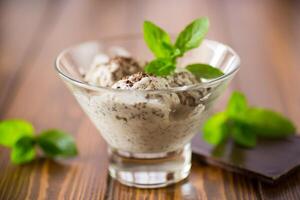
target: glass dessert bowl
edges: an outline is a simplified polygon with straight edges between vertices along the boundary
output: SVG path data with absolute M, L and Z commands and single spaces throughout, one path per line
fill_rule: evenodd
M 155 77 L 142 73 L 137 62 L 128 57 L 128 52 L 135 58 L 142 60 L 148 60 L 151 56 L 144 43 L 142 37 L 135 36 L 119 38 L 110 38 L 97 42 L 86 42 L 65 50 L 56 59 L 56 69 L 59 75 L 66 84 L 109 146 L 109 175 L 126 185 L 144 188 L 154 188 L 166 186 L 184 179 L 189 175 L 191 164 L 191 151 L 190 142 L 195 134 L 200 133 L 203 122 L 208 116 L 214 102 L 222 93 L 239 68 L 240 61 L 236 53 L 226 45 L 210 40 L 204 40 L 200 47 L 188 52 L 186 56 L 179 61 L 179 66 L 197 62 L 209 64 L 222 70 L 225 74 L 219 78 L 208 80 L 203 79 L 198 80 L 189 73 L 179 68 L 175 74 L 166 78 L 160 77 Z M 109 68 L 94 68 L 100 64 L 109 63 Z M 120 71 L 118 66 L 127 66 L 126 70 Z M 117 78 L 120 74 L 123 79 Z M 109 58 L 118 55 L 112 59 Z

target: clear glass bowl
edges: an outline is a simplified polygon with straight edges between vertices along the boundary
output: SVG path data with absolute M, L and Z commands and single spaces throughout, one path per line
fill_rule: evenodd
M 87 71 L 96 55 L 100 53 L 110 54 L 119 47 L 123 47 L 131 53 L 133 57 L 139 60 L 150 60 L 152 56 L 141 37 L 108 38 L 100 41 L 83 43 L 65 50 L 56 58 L 56 69 L 59 75 L 66 84 L 107 143 L 109 147 L 110 164 L 109 169 L 110 175 L 122 183 L 131 186 L 146 188 L 154 188 L 166 186 L 179 181 L 187 177 L 190 171 L 191 163 L 191 153 L 190 142 L 194 135 L 200 132 L 203 121 L 207 118 L 214 102 L 222 93 L 239 68 L 240 60 L 236 53 L 229 47 L 216 41 L 204 40 L 200 47 L 189 52 L 179 61 L 179 66 L 184 66 L 191 63 L 207 63 L 221 69 L 226 74 L 221 77 L 211 80 L 203 80 L 198 84 L 160 90 L 126 90 L 101 87 L 86 83 L 82 77 L 82 72 Z

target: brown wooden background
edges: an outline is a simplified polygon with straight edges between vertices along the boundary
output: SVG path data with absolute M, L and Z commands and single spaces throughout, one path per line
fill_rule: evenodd
M 66 130 L 75 135 L 81 156 L 72 160 L 57 162 L 41 159 L 24 166 L 15 166 L 9 163 L 9 153 L 7 149 L 0 148 L 0 199 L 118 199 L 162 199 L 277 199 L 300 199 L 300 171 L 284 182 L 277 185 L 269 185 L 212 167 L 202 164 L 194 158 L 191 176 L 186 182 L 163 189 L 155 190 L 140 190 L 121 186 L 107 176 L 107 165 L 106 144 L 81 110 L 69 92 L 56 75 L 53 66 L 54 60 L 59 51 L 70 45 L 87 40 L 110 36 L 139 33 L 144 19 L 151 19 L 171 32 L 176 33 L 187 23 L 199 16 L 209 16 L 212 25 L 208 37 L 229 44 L 240 54 L 242 61 L 242 69 L 226 93 L 217 106 L 218 110 L 222 108 L 230 91 L 237 89 L 244 91 L 253 104 L 270 107 L 287 114 L 300 128 L 300 2 L 288 0 L 226 0 L 106 0 L 5 0 L 0 2 L 0 118 L 23 118 L 32 121 L 38 130 L 54 127 Z

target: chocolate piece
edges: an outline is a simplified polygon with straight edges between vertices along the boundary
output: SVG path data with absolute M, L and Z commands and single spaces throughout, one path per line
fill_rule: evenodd
M 215 165 L 228 170 L 246 175 L 247 176 L 254 177 L 266 182 L 273 183 L 278 181 L 283 177 L 284 177 L 298 168 L 300 164 L 300 136 L 291 136 L 285 139 L 277 140 L 259 140 L 256 147 L 251 149 L 243 148 L 230 141 L 225 144 L 213 147 L 202 140 L 201 135 L 197 135 L 192 142 L 193 153 L 199 156 L 204 161 L 209 164 Z

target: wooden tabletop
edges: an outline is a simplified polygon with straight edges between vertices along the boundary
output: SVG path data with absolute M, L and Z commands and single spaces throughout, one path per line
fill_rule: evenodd
M 0 8 L 0 119 L 15 118 L 23 118 L 33 122 L 37 130 L 55 127 L 68 131 L 75 136 L 81 156 L 71 160 L 55 162 L 50 160 L 40 159 L 24 166 L 15 166 L 9 163 L 9 150 L 0 148 L 0 199 L 108 199 L 117 200 L 146 199 L 150 200 L 183 199 L 193 200 L 198 199 L 300 199 L 300 171 L 277 185 L 270 185 L 213 167 L 202 164 L 197 158 L 193 157 L 193 165 L 190 177 L 184 182 L 162 189 L 142 190 L 122 186 L 107 175 L 107 167 L 108 163 L 105 142 L 88 119 L 80 109 L 71 94 L 56 75 L 53 66 L 55 56 L 64 48 L 83 41 L 105 37 L 139 33 L 144 19 L 150 19 L 173 33 L 180 31 L 191 20 L 200 16 L 208 16 L 212 24 L 208 37 L 229 44 L 240 54 L 242 62 L 240 71 L 216 106 L 217 109 L 222 109 L 231 91 L 237 89 L 245 92 L 253 104 L 272 108 L 288 115 L 300 128 L 300 2 L 295 0 L 250 0 L 246 1 L 230 0 L 226 1 L 210 0 L 143 0 L 101 0 L 1 0 Z

